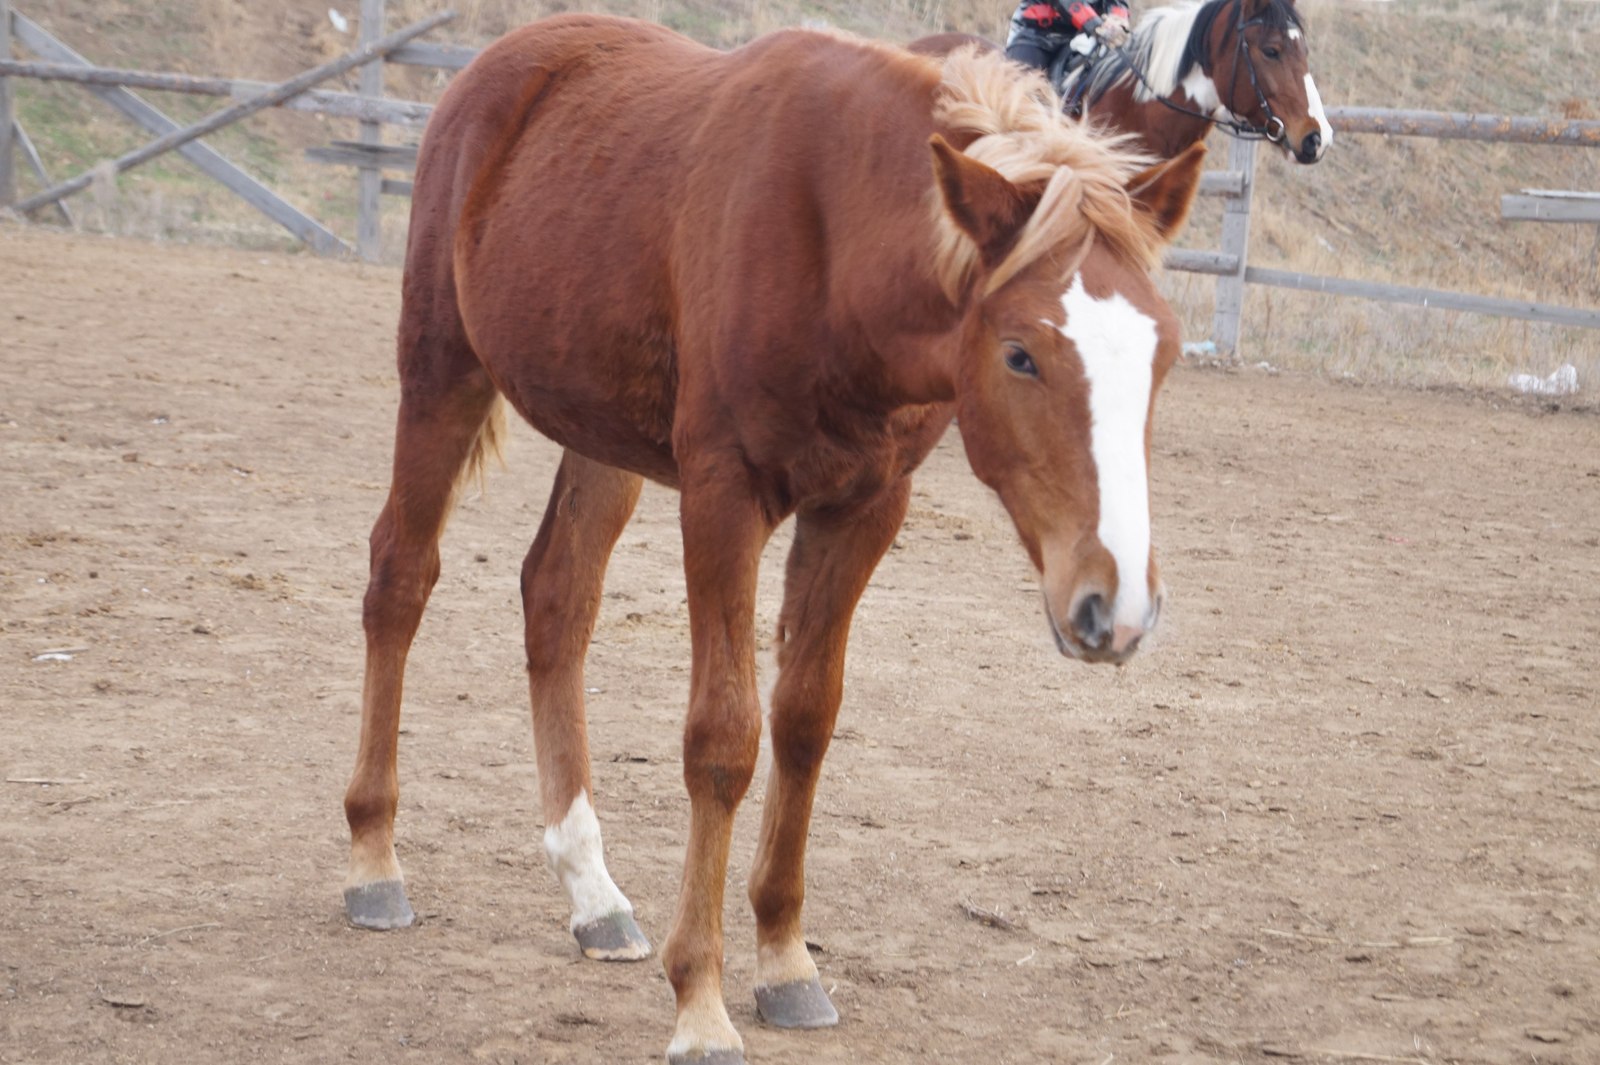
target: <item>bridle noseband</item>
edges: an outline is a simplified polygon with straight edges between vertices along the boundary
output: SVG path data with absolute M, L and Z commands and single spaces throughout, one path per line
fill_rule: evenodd
M 1255 66 L 1244 35 L 1246 29 L 1265 24 L 1265 15 L 1248 20 L 1244 19 L 1244 0 L 1233 0 L 1237 13 L 1235 32 L 1236 38 L 1230 84 L 1236 84 L 1240 57 L 1244 60 L 1251 85 L 1266 121 L 1259 125 L 1245 122 L 1235 117 L 1229 108 L 1229 118 L 1221 118 L 1181 106 L 1158 93 L 1124 47 L 1115 50 L 1130 71 L 1155 100 L 1170 109 L 1190 117 L 1199 118 L 1221 128 L 1239 139 L 1262 140 L 1281 145 L 1286 137 L 1286 124 L 1273 110 L 1260 85 Z M 1090 71 L 1086 69 L 1079 77 L 1086 81 Z M 1081 109 L 1086 103 L 1080 98 L 1076 105 Z

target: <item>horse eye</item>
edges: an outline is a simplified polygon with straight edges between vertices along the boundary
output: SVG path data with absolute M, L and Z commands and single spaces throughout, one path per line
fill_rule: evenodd
M 1008 369 L 1018 374 L 1038 378 L 1038 369 L 1032 358 L 1026 350 L 1013 345 L 1006 348 L 1005 361 Z
M 1281 50 L 1276 46 L 1265 46 L 1262 50 L 1264 56 L 1269 59 L 1274 60 L 1281 58 Z

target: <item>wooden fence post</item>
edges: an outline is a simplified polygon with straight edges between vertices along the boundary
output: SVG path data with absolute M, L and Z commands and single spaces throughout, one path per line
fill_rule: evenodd
M 0 207 L 7 207 L 16 201 L 15 164 L 16 154 L 15 119 L 11 80 L 0 75 Z M 0 59 L 10 59 L 12 55 L 11 36 L 11 13 L 9 0 L 0 0 Z
M 1245 279 L 1256 154 L 1256 141 L 1230 137 L 1229 170 L 1243 175 L 1242 191 L 1225 202 L 1221 241 L 1224 254 L 1236 257 L 1236 270 L 1219 277 L 1216 287 L 1216 305 L 1212 335 L 1220 356 L 1234 358 L 1238 352 L 1242 311 L 1245 289 Z
M 371 262 L 379 259 L 382 252 L 381 205 L 382 172 L 379 167 L 361 167 L 358 176 L 358 221 L 357 244 L 358 253 L 363 260 Z M 359 28 L 359 44 L 366 45 L 382 37 L 385 19 L 385 0 L 361 0 Z M 382 97 L 384 93 L 384 60 L 380 57 L 360 69 L 359 92 L 363 97 Z M 382 143 L 382 127 L 381 123 L 363 120 L 360 124 L 360 141 L 364 144 L 378 145 Z

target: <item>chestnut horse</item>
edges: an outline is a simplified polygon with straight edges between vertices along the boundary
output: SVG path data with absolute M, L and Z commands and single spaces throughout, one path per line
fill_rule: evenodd
M 390 929 L 413 921 L 394 851 L 397 736 L 404 662 L 441 564 L 437 546 L 455 487 L 494 447 L 500 398 L 565 449 L 542 524 L 522 569 L 526 653 L 547 856 L 572 905 L 571 929 L 587 957 L 643 959 L 651 949 L 605 865 L 591 787 L 582 674 L 608 559 L 647 478 L 678 489 L 693 658 L 682 764 L 691 808 L 681 897 L 661 955 L 678 1003 L 671 1062 L 743 1062 L 742 1042 L 722 1002 L 722 912 L 732 819 L 756 768 L 761 726 L 753 613 L 760 551 L 780 521 L 796 518 L 777 639 L 780 672 L 770 712 L 773 764 L 748 894 L 757 919 L 757 1008 L 770 1024 L 808 1028 L 837 1022 L 802 936 L 803 858 L 814 791 L 841 700 L 846 639 L 854 607 L 906 513 L 912 473 L 957 414 L 971 469 L 998 494 L 1041 577 L 1046 621 L 1062 653 L 1091 662 L 1123 662 L 1156 622 L 1162 597 L 1149 534 L 1147 468 L 1154 395 L 1178 353 L 1178 325 L 1148 272 L 1185 217 L 1198 181 L 1203 148 L 1159 167 L 1063 117 L 1041 80 L 995 57 L 958 56 L 944 65 L 888 47 L 803 31 L 779 32 L 732 53 L 715 52 L 652 24 L 569 14 L 525 27 L 491 46 L 449 86 L 428 127 L 418 162 L 398 340 L 401 392 L 390 493 L 374 528 L 363 617 L 367 643 L 359 758 L 344 801 L 353 839 L 345 909 L 355 925 Z
M 1310 70 L 1305 28 L 1293 0 L 1206 0 L 1151 10 L 1140 19 L 1124 48 L 1102 53 L 1100 59 L 1069 74 L 1062 88 L 1074 111 L 1139 137 L 1145 149 L 1164 159 L 1175 157 L 1218 125 L 1236 135 L 1270 140 L 1300 164 L 1319 162 L 1334 136 Z M 991 41 L 963 34 L 940 34 L 913 42 L 907 48 L 921 54 L 942 56 L 968 44 L 999 51 Z

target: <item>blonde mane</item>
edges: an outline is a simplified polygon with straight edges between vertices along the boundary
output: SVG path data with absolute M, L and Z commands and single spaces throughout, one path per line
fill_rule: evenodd
M 991 294 L 1034 262 L 1049 256 L 1060 260 L 1064 278 L 1076 269 L 1094 240 L 1102 241 L 1122 259 L 1149 270 L 1158 260 L 1162 243 L 1152 222 L 1135 206 L 1125 186 L 1155 160 L 1130 149 L 1131 136 L 1110 134 L 1063 115 L 1060 99 L 1042 76 L 996 54 L 964 49 L 946 59 L 933 115 L 936 127 L 947 134 L 977 135 L 965 149 L 965 155 L 994 169 L 1015 185 L 1042 189 L 1039 202 L 1008 255 L 986 277 L 982 295 Z M 978 248 L 948 215 L 937 188 L 932 192 L 938 232 L 935 272 L 948 295 L 956 299 L 978 267 Z

